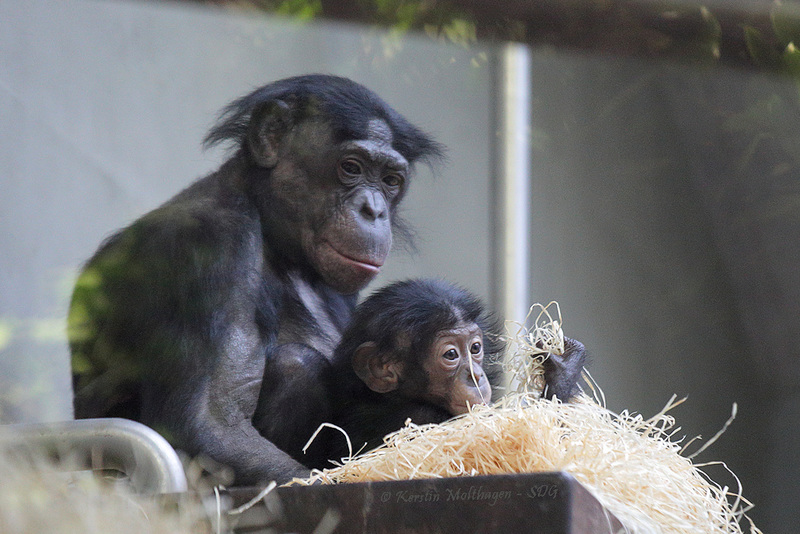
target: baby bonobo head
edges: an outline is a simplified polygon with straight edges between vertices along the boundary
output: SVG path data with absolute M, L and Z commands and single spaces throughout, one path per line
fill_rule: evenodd
M 465 413 L 470 405 L 490 403 L 492 395 L 493 364 L 504 349 L 499 337 L 498 326 L 485 311 L 479 299 L 462 288 L 437 280 L 413 279 L 392 284 L 376 292 L 359 305 L 336 353 L 335 359 L 349 358 L 356 375 L 371 391 L 414 402 L 430 404 L 455 415 Z

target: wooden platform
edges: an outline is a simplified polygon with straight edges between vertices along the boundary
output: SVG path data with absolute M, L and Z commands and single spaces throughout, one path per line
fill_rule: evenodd
M 323 531 L 347 534 L 509 533 L 554 534 L 595 534 L 625 532 L 618 520 L 609 512 L 573 477 L 565 473 L 539 473 L 421 480 L 329 485 L 281 487 L 274 490 L 261 502 L 250 508 L 233 521 L 234 532 L 273 532 L 312 533 L 321 523 L 337 527 Z M 228 491 L 236 507 L 257 495 L 258 489 L 242 488 Z

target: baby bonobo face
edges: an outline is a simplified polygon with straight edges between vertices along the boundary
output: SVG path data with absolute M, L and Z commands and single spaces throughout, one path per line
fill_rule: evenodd
M 491 398 L 491 386 L 483 368 L 484 351 L 483 342 L 483 333 L 476 323 L 460 323 L 456 327 L 438 332 L 432 344 L 424 365 L 429 380 L 426 400 L 438 405 L 454 415 L 466 413 L 471 405 L 489 403 Z

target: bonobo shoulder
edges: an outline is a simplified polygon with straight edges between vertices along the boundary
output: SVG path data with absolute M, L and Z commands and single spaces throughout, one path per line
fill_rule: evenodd
M 247 251 L 259 243 L 260 225 L 257 211 L 245 194 L 230 187 L 216 173 L 197 181 L 162 205 L 143 216 L 123 232 L 135 234 L 128 237 L 140 242 L 145 252 L 158 254 L 179 254 L 183 253 L 229 255 Z
M 199 288 L 212 282 L 218 289 L 251 286 L 256 283 L 253 274 L 257 274 L 263 257 L 259 222 L 254 209 L 248 209 L 245 201 L 229 193 L 221 194 L 214 174 L 196 182 L 161 206 L 146 214 L 112 236 L 98 250 L 87 266 L 91 274 L 101 276 L 107 291 L 122 287 L 112 281 L 117 279 L 125 286 L 136 284 L 166 293 Z M 170 284 L 162 283 L 171 280 Z

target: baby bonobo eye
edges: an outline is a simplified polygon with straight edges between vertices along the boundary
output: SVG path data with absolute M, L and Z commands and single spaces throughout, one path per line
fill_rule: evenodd
M 458 353 L 455 349 L 451 348 L 443 354 L 443 358 L 450 360 L 457 360 L 459 357 Z
M 471 354 L 476 355 L 480 353 L 482 349 L 482 344 L 479 342 L 475 342 L 471 345 L 470 350 Z

